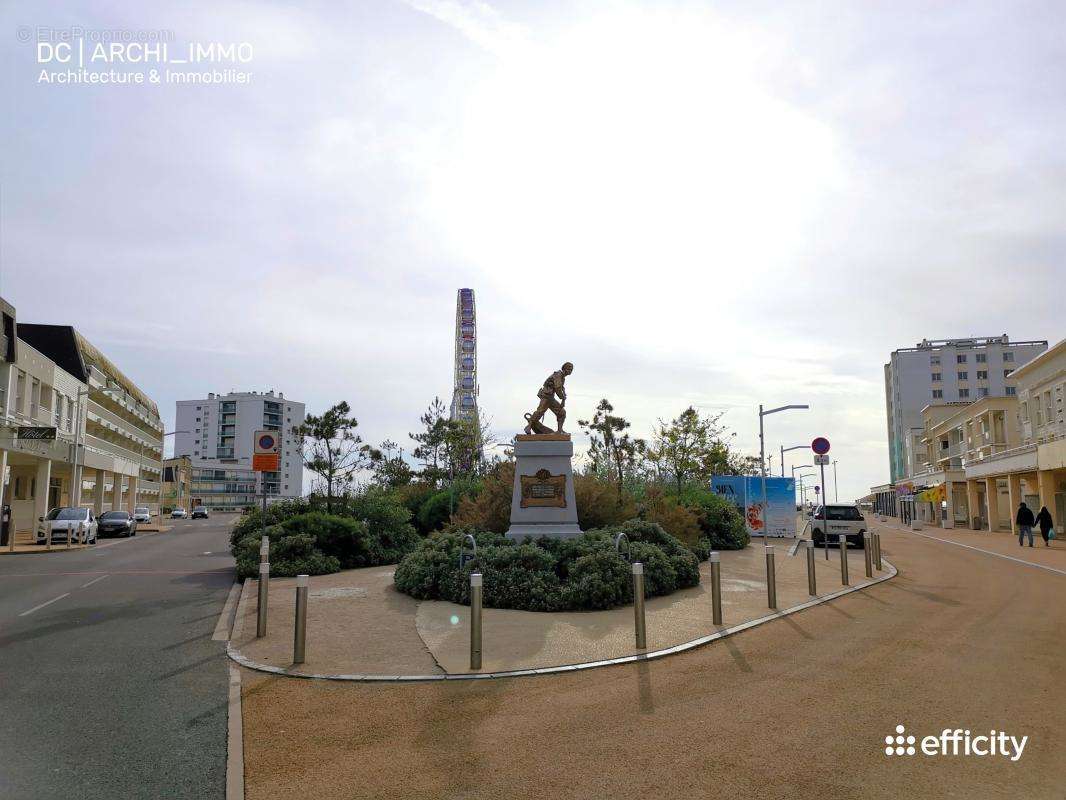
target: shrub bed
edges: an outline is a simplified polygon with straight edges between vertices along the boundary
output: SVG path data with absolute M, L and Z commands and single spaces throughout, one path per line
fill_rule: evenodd
M 519 544 L 506 539 L 502 534 L 462 527 L 431 535 L 401 561 L 395 572 L 396 589 L 418 599 L 444 600 L 464 604 L 469 604 L 469 572 L 482 571 L 484 583 L 483 598 L 487 607 L 542 611 L 607 609 L 632 602 L 632 582 L 629 563 L 615 551 L 613 536 L 623 530 L 629 539 L 632 559 L 644 562 L 646 597 L 668 594 L 700 583 L 697 556 L 656 524 L 633 519 L 617 528 L 590 531 L 575 539 L 563 540 L 544 538 Z M 477 557 L 459 569 L 459 557 L 463 536 L 472 532 L 478 545 Z
M 420 539 L 409 522 L 410 512 L 383 492 L 368 492 L 360 497 L 348 499 L 344 516 L 309 510 L 310 506 L 302 500 L 268 506 L 266 534 L 271 543 L 270 550 L 271 574 L 286 577 L 304 573 L 313 575 L 326 574 L 347 569 L 397 563 L 418 546 Z M 257 575 L 262 534 L 262 512 L 258 511 L 240 520 L 231 531 L 231 549 L 236 560 L 238 579 Z

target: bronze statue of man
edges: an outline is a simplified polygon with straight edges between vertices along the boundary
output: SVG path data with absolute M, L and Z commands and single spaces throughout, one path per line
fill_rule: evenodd
M 569 361 L 562 365 L 561 369 L 552 373 L 544 382 L 542 386 L 538 391 L 539 404 L 535 412 L 525 415 L 528 424 L 525 429 L 526 434 L 536 433 L 541 434 L 551 433 L 550 429 L 540 421 L 549 409 L 555 414 L 557 421 L 557 433 L 563 433 L 563 423 L 566 417 L 565 406 L 566 399 L 565 378 L 573 372 L 573 364 Z

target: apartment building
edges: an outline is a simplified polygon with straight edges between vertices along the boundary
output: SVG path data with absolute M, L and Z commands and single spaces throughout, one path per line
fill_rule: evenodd
M 1017 505 L 1023 501 L 1036 510 L 1045 505 L 1050 510 L 1060 532 L 1066 519 L 1066 419 L 1063 412 L 1066 389 L 1066 339 L 1014 369 L 1011 378 L 1017 391 L 1002 397 L 987 396 L 970 403 L 934 403 L 922 409 L 924 456 L 915 459 L 913 471 L 897 482 L 874 488 L 876 509 L 906 520 L 918 519 L 945 527 L 967 527 L 977 530 L 1013 530 Z
M 256 495 L 281 498 L 298 497 L 303 494 L 303 466 L 299 443 L 292 430 L 305 420 L 305 406 L 271 390 L 267 392 L 232 392 L 225 394 L 210 393 L 206 399 L 178 401 L 176 414 L 175 455 L 189 458 L 191 504 L 219 510 L 236 510 L 256 504 Z M 280 432 L 282 441 L 281 468 L 278 472 L 256 473 L 252 470 L 253 437 L 256 430 L 274 430 Z
M 158 514 L 163 432 L 156 405 L 73 327 L 16 323 L 13 307 L 1 301 L 4 319 L 3 357 L 0 361 L 0 464 L 2 503 L 11 506 L 15 540 L 29 541 L 35 531 L 36 520 L 55 506 L 93 506 L 97 513 L 116 508 L 132 509 L 143 504 Z
M 894 350 L 884 369 L 891 483 L 895 483 L 910 474 L 913 465 L 908 462 L 908 441 L 912 452 L 916 452 L 914 438 L 920 439 L 923 431 L 922 410 L 931 403 L 970 402 L 986 397 L 1016 396 L 1018 382 L 1013 374 L 1016 367 L 1032 359 L 1047 349 L 1047 341 L 1028 341 L 1012 342 L 1005 333 L 1001 336 L 937 340 L 923 340 L 914 347 Z

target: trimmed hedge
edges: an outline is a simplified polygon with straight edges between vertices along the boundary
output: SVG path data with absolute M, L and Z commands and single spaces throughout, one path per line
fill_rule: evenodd
M 681 496 L 680 501 L 697 516 L 701 534 L 701 541 L 706 541 L 710 550 L 737 550 L 746 548 L 750 542 L 750 535 L 744 520 L 733 504 L 712 491 L 701 487 L 686 487 Z
M 483 600 L 487 607 L 542 611 L 606 609 L 632 602 L 632 582 L 629 563 L 615 551 L 611 530 L 588 531 L 580 537 L 566 540 L 544 538 L 516 543 L 497 533 L 462 527 L 430 536 L 398 565 L 394 578 L 397 589 L 417 599 L 445 600 L 462 604 L 469 604 L 469 573 L 478 569 L 484 576 Z M 616 530 L 625 530 L 630 541 L 632 559 L 644 562 L 646 597 L 663 595 L 699 584 L 698 562 L 695 554 L 655 524 L 632 519 Z M 477 556 L 460 569 L 458 561 L 464 534 L 473 533 L 478 544 Z

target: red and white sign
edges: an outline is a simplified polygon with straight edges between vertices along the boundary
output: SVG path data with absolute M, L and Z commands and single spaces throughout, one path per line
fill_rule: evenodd
M 280 440 L 279 431 L 261 430 L 254 433 L 254 444 L 252 460 L 252 471 L 275 472 L 280 470 Z

